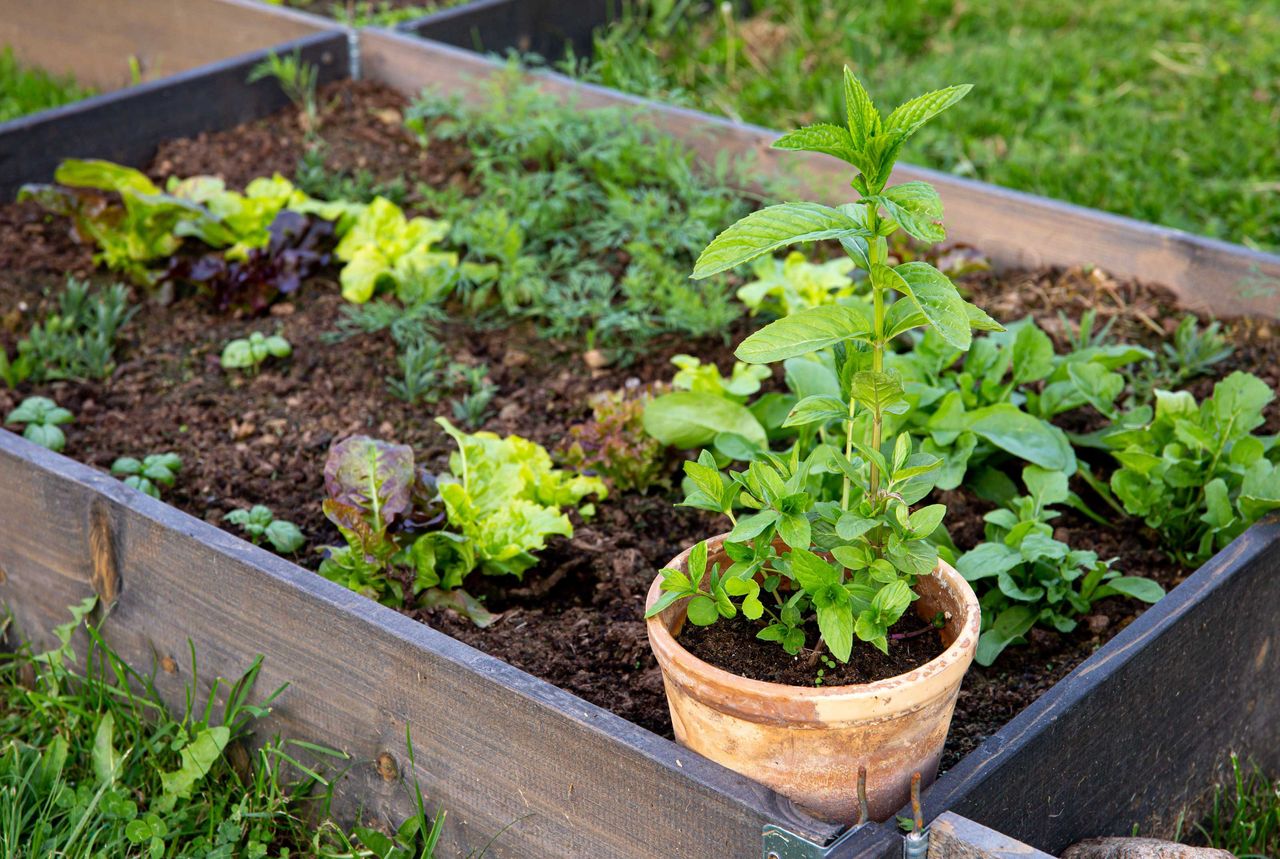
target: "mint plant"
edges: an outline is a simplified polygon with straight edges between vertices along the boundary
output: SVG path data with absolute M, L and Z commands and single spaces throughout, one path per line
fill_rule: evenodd
M 132 457 L 120 457 L 115 460 L 110 469 L 112 474 L 123 479 L 125 484 L 157 499 L 161 497 L 160 487 L 172 487 L 182 466 L 182 459 L 176 454 L 170 453 L 148 455 L 141 461 Z
M 233 510 L 224 517 L 226 522 L 240 526 L 252 542 L 259 545 L 265 540 L 280 554 L 292 554 L 302 547 L 305 538 L 298 526 L 289 521 L 276 518 L 270 508 L 263 505 L 255 505 L 251 508 Z
M 1237 371 L 1216 384 L 1212 396 L 1198 405 L 1190 392 L 1155 391 L 1155 406 L 1141 406 L 1125 415 L 1105 438 L 1120 466 L 1111 476 L 1110 487 L 1128 513 L 1139 518 L 1160 535 L 1164 547 L 1177 561 L 1193 566 L 1201 564 L 1265 514 L 1280 507 L 1280 472 L 1274 461 L 1278 453 L 1275 436 L 1263 437 L 1252 433 L 1264 424 L 1264 410 L 1275 397 L 1269 386 L 1256 376 Z
M 225 346 L 220 357 L 220 365 L 225 370 L 245 370 L 256 374 L 262 365 L 270 358 L 286 358 L 292 354 L 292 346 L 283 336 L 277 335 L 268 336 L 258 332 L 253 332 L 246 338 L 240 338 L 229 341 Z
M 838 384 L 834 391 L 806 396 L 795 403 L 784 423 L 789 426 L 839 424 L 844 439 L 820 444 L 803 460 L 795 447 L 789 459 L 766 454 L 741 471 L 722 475 L 708 452 L 685 468 L 696 489 L 684 503 L 725 514 L 734 524 L 723 545 L 728 565 L 709 564 L 706 543 L 696 546 L 687 574 L 669 568 L 662 572 L 663 597 L 648 611 L 651 615 L 687 597 L 691 623 L 707 624 L 741 611 L 750 620 L 768 619 L 758 635 L 796 654 L 806 645 L 808 617 L 816 616 L 820 640 L 837 660 L 848 661 L 856 638 L 888 652 L 888 631 L 912 603 L 916 579 L 934 572 L 938 548 L 928 539 L 943 523 L 944 505 L 910 509 L 929 492 L 939 458 L 915 451 L 908 433 L 885 438 L 886 417 L 902 414 L 909 406 L 901 378 L 884 366 L 889 342 L 917 328 L 930 327 L 952 348 L 968 350 L 975 330 L 1003 330 L 999 324 L 962 297 L 946 275 L 925 261 L 890 264 L 887 239 L 899 229 L 928 244 L 944 239 L 941 202 L 934 188 L 922 182 L 887 185 L 901 147 L 925 122 L 961 100 L 971 87 L 957 86 L 922 95 L 882 117 L 851 70 L 844 69 L 847 126 L 819 124 L 787 133 L 774 146 L 830 154 L 854 166 L 856 201 L 836 207 L 804 202 L 769 206 L 746 216 L 714 239 L 698 258 L 692 277 L 705 279 L 787 246 L 822 240 L 837 241 L 858 267 L 869 273 L 870 310 L 832 303 L 801 310 L 775 321 L 744 340 L 734 354 L 745 363 L 764 364 L 805 357 L 820 350 L 832 350 Z M 803 489 L 809 473 L 822 468 L 841 475 L 840 501 L 817 501 Z M 739 517 L 734 511 L 738 504 L 759 511 Z
M 53 400 L 38 396 L 27 398 L 6 417 L 5 424 L 12 426 L 23 426 L 23 437 L 52 451 L 59 452 L 64 449 L 66 441 L 65 435 L 60 426 L 74 422 L 74 416 L 69 410 L 58 406 Z
M 1006 647 L 1019 641 L 1037 623 L 1067 634 L 1075 629 L 1077 616 L 1087 613 L 1094 602 L 1109 596 L 1126 596 L 1153 604 L 1165 595 L 1161 585 L 1144 577 L 1124 576 L 1092 551 L 1074 550 L 1054 537 L 1051 522 L 1060 514 L 1050 506 L 1068 502 L 1071 496 L 1066 473 L 1028 465 L 1021 472 L 1028 494 L 1007 500 L 1003 506 L 986 514 L 985 542 L 962 555 L 955 564 L 958 571 L 979 588 L 990 586 L 979 595 L 983 614 L 982 629 L 975 658 L 980 665 L 991 665 Z

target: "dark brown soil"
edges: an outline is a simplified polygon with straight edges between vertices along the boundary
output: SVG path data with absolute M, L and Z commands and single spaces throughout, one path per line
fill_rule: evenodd
M 50 395 L 77 415 L 67 428 L 67 455 L 105 469 L 116 457 L 174 450 L 184 459 L 180 480 L 164 500 L 217 525 L 233 509 L 261 502 L 296 521 L 309 539 L 296 561 L 314 569 L 318 547 L 337 542 L 338 534 L 321 514 L 322 466 L 331 441 L 358 431 L 413 445 L 420 462 L 441 470 L 451 446 L 431 419 L 448 406 L 409 406 L 389 395 L 382 379 L 396 372 L 394 348 L 387 336 L 368 334 L 335 346 L 322 336 L 335 328 L 343 304 L 332 269 L 257 321 L 216 315 L 197 297 L 183 297 L 167 307 L 145 302 L 123 335 L 115 376 L 104 382 L 0 388 L 0 416 L 30 394 Z M 661 680 L 644 635 L 643 600 L 656 571 L 693 542 L 726 528 L 712 517 L 674 506 L 671 495 L 613 494 L 571 539 L 555 538 L 523 583 L 479 577 L 468 585 L 502 619 L 484 631 L 443 610 L 406 609 L 406 613 L 662 735 L 672 736 Z M 451 356 L 466 363 L 486 365 L 500 392 L 486 430 L 521 434 L 554 449 L 587 411 L 588 396 L 626 383 L 670 378 L 670 355 L 685 351 L 730 368 L 731 347 L 746 331 L 746 322 L 725 336 L 694 343 L 658 342 L 631 367 L 589 370 L 577 348 L 540 340 L 520 326 L 495 333 L 452 322 L 440 332 Z M 995 668 L 971 670 L 960 696 L 944 766 L 949 766 L 1057 681 L 1141 612 L 1139 602 L 1106 600 L 1069 635 L 1036 632 L 1028 645 L 1008 649 Z M 331 169 L 369 169 L 377 178 L 468 185 L 465 150 L 438 143 L 424 153 L 400 126 L 405 100 L 370 83 L 344 83 L 325 90 L 322 132 Z M 971 278 L 968 286 L 996 316 L 1008 320 L 1032 313 L 1054 332 L 1059 308 L 1074 318 L 1083 307 L 1096 306 L 1117 317 L 1116 333 L 1153 342 L 1177 317 L 1167 292 L 1075 270 Z M 91 251 L 70 241 L 65 224 L 28 205 L 0 205 L 0 345 L 8 348 L 49 309 L 67 273 L 110 281 L 94 271 Z M 297 119 L 289 112 L 230 131 L 165 144 L 148 170 L 154 176 L 218 173 L 234 186 L 274 170 L 291 176 L 303 147 Z M 1110 558 L 1127 574 L 1151 576 L 1171 588 L 1187 573 L 1170 565 L 1146 535 L 1100 528 L 1069 511 L 1058 520 L 1061 538 Z M 251 377 L 223 373 L 216 358 L 227 339 L 279 329 L 294 345 L 294 356 Z M 1231 329 L 1240 351 L 1221 371 L 1247 366 L 1275 385 L 1278 351 L 1268 325 Z M 943 493 L 954 539 L 963 550 L 981 541 L 984 503 L 964 492 Z
M 686 624 L 678 640 L 691 653 L 709 664 L 755 680 L 801 686 L 834 686 L 872 682 L 910 672 L 941 654 L 944 648 L 935 629 L 909 612 L 890 631 L 891 644 L 888 655 L 873 647 L 855 646 L 848 663 L 840 663 L 824 653 L 817 654 L 807 651 L 793 657 L 781 653 L 777 643 L 759 640 L 756 636 L 760 624 L 740 616 L 704 628 Z M 808 642 L 818 641 L 819 632 L 816 623 L 810 622 L 805 630 Z

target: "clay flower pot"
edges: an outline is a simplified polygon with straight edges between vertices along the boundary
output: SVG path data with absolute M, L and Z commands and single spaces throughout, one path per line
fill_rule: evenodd
M 931 783 L 936 773 L 963 676 L 974 658 L 980 630 L 980 608 L 972 588 L 951 566 L 941 562 L 932 575 L 918 579 L 915 612 L 924 620 L 945 612 L 947 626 L 939 631 L 946 650 L 932 661 L 908 673 L 872 683 L 825 687 L 802 687 L 747 679 L 701 661 L 680 645 L 677 639 L 686 617 L 683 601 L 647 620 L 648 638 L 662 671 L 676 739 L 681 744 L 729 768 L 765 784 L 823 819 L 851 824 L 858 817 L 857 776 L 860 765 L 867 768 L 867 789 L 871 818 L 884 821 L 908 801 L 912 774 L 920 771 L 924 784 Z M 708 540 L 709 564 L 725 563 L 722 535 Z M 660 576 L 650 588 L 647 604 L 652 606 L 660 596 Z M 671 567 L 686 571 L 689 549 L 670 563 Z

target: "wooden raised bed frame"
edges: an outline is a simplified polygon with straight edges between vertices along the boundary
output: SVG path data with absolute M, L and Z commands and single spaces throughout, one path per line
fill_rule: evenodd
M 244 83 L 249 71 L 272 51 L 282 56 L 298 52 L 303 60 L 318 67 L 322 83 L 349 74 L 347 35 L 334 21 L 245 0 L 0 0 L 0 46 L 10 45 L 19 61 L 97 88 L 103 94 L 0 124 L 0 198 L 11 199 L 24 182 L 49 181 L 58 163 L 66 157 L 102 158 L 137 166 L 149 161 L 159 141 L 226 127 L 272 113 L 288 103 L 274 82 Z M 142 82 L 131 87 L 131 59 L 141 71 Z
M 493 856 L 758 857 L 763 827 L 774 824 L 824 844 L 838 831 L 803 814 L 783 798 L 614 715 L 136 491 L 100 472 L 0 431 L 0 595 L 22 632 L 43 644 L 70 606 L 95 590 L 111 608 L 105 635 L 140 670 L 156 664 L 156 686 L 175 705 L 183 701 L 189 643 L 199 656 L 204 694 L 213 675 L 237 677 L 259 653 L 266 655 L 259 688 L 291 684 L 273 712 L 273 730 L 347 751 L 353 763 L 336 790 L 341 809 L 394 820 L 409 813 L 409 797 L 396 774 L 418 779 L 431 803 L 449 811 L 444 845 L 464 852 L 496 837 Z M 1161 825 L 1160 813 L 1195 795 L 1230 748 L 1252 753 L 1269 766 L 1280 756 L 1280 696 L 1274 694 L 1280 651 L 1269 609 L 1280 596 L 1280 524 L 1260 524 L 1228 548 L 941 779 L 925 796 L 929 817 L 951 810 L 1055 852 L 1074 836 Z M 363 74 L 413 95 L 428 83 L 467 94 L 498 66 L 476 56 L 385 31 L 367 30 L 359 38 Z M 761 152 L 763 170 L 775 169 L 766 133 L 681 111 L 646 104 L 657 123 L 708 151 Z M 1100 234 L 1117 218 L 1012 194 L 1027 216 L 1005 235 L 1033 249 L 1050 225 Z M 984 208 L 1010 205 L 1011 192 L 940 177 L 957 233 L 982 229 Z M 891 826 L 868 826 L 830 856 L 890 856 L 901 851 L 901 840 Z M 541 84 L 588 107 L 643 102 L 547 74 Z M 1190 268 L 1201 239 L 1166 244 L 1145 276 L 1156 281 Z M 1214 242 L 1220 263 L 1246 269 L 1262 256 Z M 1236 301 L 1231 289 L 1202 294 L 1223 313 Z M 206 80 L 210 92 L 234 90 L 232 82 L 214 72 Z M 1135 232 L 1169 233 L 1126 221 L 1116 243 Z M 405 750 L 406 731 L 411 729 L 418 764 L 410 770 Z M 196 74 L 188 81 L 195 96 L 203 80 Z M 815 158 L 816 176 L 834 175 Z

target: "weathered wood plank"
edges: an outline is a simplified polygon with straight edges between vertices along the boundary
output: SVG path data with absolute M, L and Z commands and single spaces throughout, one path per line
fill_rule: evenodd
M 1273 517 L 1250 529 L 935 783 L 924 795 L 926 819 L 951 810 L 1055 854 L 1076 840 L 1090 836 L 1131 834 L 1136 826 L 1142 835 L 1171 838 L 1183 808 L 1196 808 L 1233 751 L 1252 758 L 1269 770 L 1280 768 L 1280 639 L 1277 635 L 1276 606 L 1280 604 L 1280 517 Z
M 78 82 L 102 90 L 113 90 L 134 83 L 135 67 L 145 82 L 338 27 L 333 21 L 246 0 L 0 0 L 0 45 L 10 45 L 19 61 L 58 74 L 73 74 Z
M 140 167 L 151 159 L 160 141 L 224 128 L 267 115 L 288 105 L 288 100 L 273 80 L 245 83 L 250 70 L 270 52 L 261 49 L 167 78 L 0 124 L 0 199 L 10 200 L 24 182 L 50 181 L 57 164 L 66 157 L 101 158 Z M 298 51 L 302 59 L 317 66 L 322 83 L 348 76 L 348 38 L 341 32 L 313 34 L 274 46 L 279 53 Z
M 995 262 L 1008 267 L 1092 264 L 1118 275 L 1166 285 L 1189 305 L 1221 315 L 1280 315 L 1280 257 L 1179 231 L 917 167 L 901 165 L 894 181 L 925 180 L 935 184 L 945 204 L 950 238 L 980 246 Z M 771 150 L 776 132 L 642 99 L 544 71 L 531 75 L 541 88 L 588 108 L 624 105 L 641 108 L 659 128 L 686 141 L 707 160 L 724 154 L 776 180 L 793 193 L 832 204 L 849 201 L 849 169 L 831 157 Z M 478 94 L 482 82 L 502 65 L 470 52 L 400 34 L 370 29 L 360 33 L 365 74 L 414 95 L 427 84 L 458 93 Z
M 929 825 L 928 859 L 1053 859 L 1049 855 L 994 830 L 951 812 L 946 812 Z
M 399 819 L 410 811 L 406 789 L 383 779 L 374 761 L 386 753 L 406 772 L 405 729 L 412 730 L 418 763 L 412 771 L 431 802 L 448 810 L 447 844 L 462 852 L 483 846 L 505 827 L 488 856 L 603 857 L 677 856 L 695 859 L 759 855 L 761 826 L 771 821 L 825 842 L 836 828 L 809 819 L 776 794 L 538 679 L 133 490 L 101 472 L 46 451 L 8 432 L 0 432 L 0 594 L 23 632 L 47 643 L 49 629 L 66 618 L 66 607 L 92 593 L 91 581 L 115 578 L 118 597 L 105 626 L 106 637 L 128 662 L 143 669 L 168 656 L 183 668 L 174 674 L 158 673 L 159 690 L 176 706 L 182 701 L 188 640 L 193 644 L 204 676 L 238 676 L 257 654 L 266 654 L 259 690 L 291 683 L 275 710 L 271 729 L 347 751 L 355 763 L 338 792 L 348 811 L 361 803 L 378 818 Z

